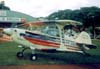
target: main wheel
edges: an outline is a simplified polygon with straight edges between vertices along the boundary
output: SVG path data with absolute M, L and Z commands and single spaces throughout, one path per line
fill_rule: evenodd
M 30 59 L 31 60 L 33 61 L 37 60 L 37 55 L 35 54 L 31 54 Z
M 17 55 L 18 58 L 23 58 L 23 53 L 22 52 L 18 52 Z

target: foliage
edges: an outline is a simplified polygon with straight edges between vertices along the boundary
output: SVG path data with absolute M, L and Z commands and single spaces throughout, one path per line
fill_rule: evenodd
M 95 23 L 95 26 L 100 26 L 100 22 L 99 24 L 100 20 L 100 8 L 99 8 L 95 6 L 91 7 L 83 7 L 79 9 L 73 10 L 68 9 L 64 10 L 61 10 L 57 12 L 55 12 L 48 16 L 49 21 L 51 19 L 55 20 L 53 19 L 69 19 L 79 21 L 83 23 L 85 27 L 93 26 Z
M 4 1 L 3 0 L 0 4 L 0 10 L 10 10 L 10 8 L 6 6 L 5 5 Z

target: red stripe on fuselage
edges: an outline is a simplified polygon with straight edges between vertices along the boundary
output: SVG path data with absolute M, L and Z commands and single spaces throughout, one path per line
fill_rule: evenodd
M 30 42 L 34 44 L 42 45 L 43 46 L 54 47 L 59 48 L 60 46 L 60 44 L 59 43 L 55 43 L 50 41 L 44 40 L 34 38 L 26 37 L 27 36 L 23 37 Z

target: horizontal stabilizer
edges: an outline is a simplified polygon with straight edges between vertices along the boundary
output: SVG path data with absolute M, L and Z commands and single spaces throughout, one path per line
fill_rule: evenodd
M 89 48 L 91 49 L 95 49 L 98 48 L 94 45 L 85 45 Z

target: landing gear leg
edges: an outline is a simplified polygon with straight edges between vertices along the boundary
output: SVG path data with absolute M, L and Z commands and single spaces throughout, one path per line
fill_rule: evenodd
M 19 58 L 23 58 L 24 56 L 24 54 L 23 54 L 26 49 L 27 49 L 29 48 L 24 48 L 22 51 L 17 53 L 16 56 Z
M 32 50 L 32 53 L 30 57 L 30 60 L 34 61 L 37 60 L 37 55 L 34 50 L 33 52 Z
M 90 56 L 90 54 L 86 52 L 85 47 L 85 45 L 81 45 L 81 47 L 80 47 L 83 52 L 84 55 L 89 56 Z

